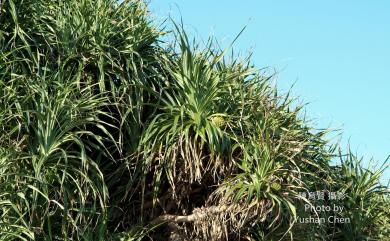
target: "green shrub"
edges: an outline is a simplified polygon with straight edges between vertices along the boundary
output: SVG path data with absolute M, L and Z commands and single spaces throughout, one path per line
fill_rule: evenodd
M 226 57 L 227 50 L 221 50 L 212 38 L 203 46 L 191 41 L 181 26 L 175 25 L 169 35 L 172 41 L 166 48 L 162 42 L 163 30 L 155 27 L 143 1 L 87 0 L 7 0 L 0 3 L 0 240 L 288 240 L 383 240 L 390 236 L 388 189 L 380 184 L 379 178 L 387 166 L 377 171 L 365 169 L 354 155 L 338 154 L 326 138 L 327 130 L 314 129 L 301 113 L 302 106 L 297 105 L 289 95 L 280 95 L 272 83 L 273 75 L 253 68 L 249 58 Z M 317 204 L 299 194 L 308 190 L 338 190 L 348 195 L 335 203 L 346 208 L 340 215 L 351 219 L 351 223 L 343 225 L 326 223 L 319 225 L 297 223 L 298 216 L 305 215 L 304 205 L 330 204 L 327 199 Z M 341 165 L 331 165 L 338 155 L 342 159 Z M 332 213 L 322 213 L 320 217 L 328 217 Z

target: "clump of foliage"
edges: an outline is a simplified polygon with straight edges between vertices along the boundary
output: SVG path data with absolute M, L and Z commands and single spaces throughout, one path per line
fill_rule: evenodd
M 331 145 L 326 139 L 327 130 L 313 129 L 301 114 L 301 108 L 289 96 L 279 94 L 272 83 L 273 76 L 253 68 L 249 58 L 228 57 L 211 39 L 203 47 L 191 41 L 181 26 L 175 25 L 169 34 L 172 40 L 167 47 L 161 40 L 165 32 L 153 25 L 143 1 L 87 0 L 7 0 L 0 3 L 0 240 L 350 240 L 383 240 L 390 236 L 388 189 L 380 184 L 379 179 L 386 166 L 378 171 L 364 169 L 355 155 L 336 153 L 337 145 Z M 352 219 L 350 224 L 301 224 L 296 222 L 305 204 L 316 205 L 298 193 L 309 190 L 340 190 L 348 196 L 338 203 L 346 208 L 340 215 Z M 330 165 L 337 156 L 341 158 L 341 164 Z

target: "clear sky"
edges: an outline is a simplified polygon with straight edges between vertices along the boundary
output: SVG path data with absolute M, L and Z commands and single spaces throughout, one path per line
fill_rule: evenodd
M 345 146 L 350 141 L 352 150 L 368 159 L 372 157 L 383 162 L 390 153 L 390 0 L 384 0 L 326 0 L 321 1 L 303 0 L 240 0 L 195 0 L 151 0 L 150 9 L 158 21 L 169 16 L 178 21 L 182 16 L 186 28 L 193 36 L 205 39 L 212 34 L 224 45 L 228 45 L 245 25 L 247 28 L 235 44 L 234 49 L 244 52 L 253 50 L 253 63 L 258 67 L 269 67 L 278 71 L 278 86 L 286 91 L 294 82 L 293 93 L 305 102 L 310 102 L 307 108 L 307 116 L 316 120 L 316 127 L 343 128 L 343 142 Z M 384 178 L 385 183 L 390 178 L 389 167 Z

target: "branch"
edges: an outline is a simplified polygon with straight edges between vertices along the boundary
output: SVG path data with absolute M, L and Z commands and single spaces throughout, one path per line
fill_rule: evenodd
M 177 215 L 165 214 L 158 217 L 154 219 L 151 223 L 152 226 L 157 225 L 168 222 L 169 223 L 185 223 L 199 221 L 205 219 L 208 215 L 213 214 L 218 214 L 222 212 L 225 212 L 228 208 L 228 206 L 224 205 L 222 206 L 213 206 L 205 208 L 199 208 L 194 210 L 193 214 L 185 216 Z

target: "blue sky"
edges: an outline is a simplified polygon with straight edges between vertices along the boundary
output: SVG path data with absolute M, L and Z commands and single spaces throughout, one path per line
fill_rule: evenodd
M 194 1 L 184 0 L 152 0 L 149 7 L 158 22 L 170 15 L 174 19 L 179 20 L 182 16 L 186 29 L 195 37 L 206 39 L 212 34 L 224 45 L 228 45 L 245 25 L 246 29 L 235 44 L 234 49 L 245 53 L 250 50 L 253 52 L 253 62 L 258 68 L 269 67 L 278 71 L 278 85 L 283 90 L 287 90 L 294 82 L 293 93 L 305 102 L 310 102 L 306 109 L 308 117 L 314 119 L 317 127 L 341 128 L 343 132 L 342 144 L 346 145 L 350 140 L 352 150 L 368 159 L 372 157 L 383 162 L 390 153 L 390 0 L 365 1 L 353 0 L 335 0 L 319 1 L 299 0 L 295 1 L 281 0 L 243 0 L 239 1 L 227 0 L 222 1 L 198 0 Z M 384 179 L 386 183 L 390 176 L 389 167 Z

